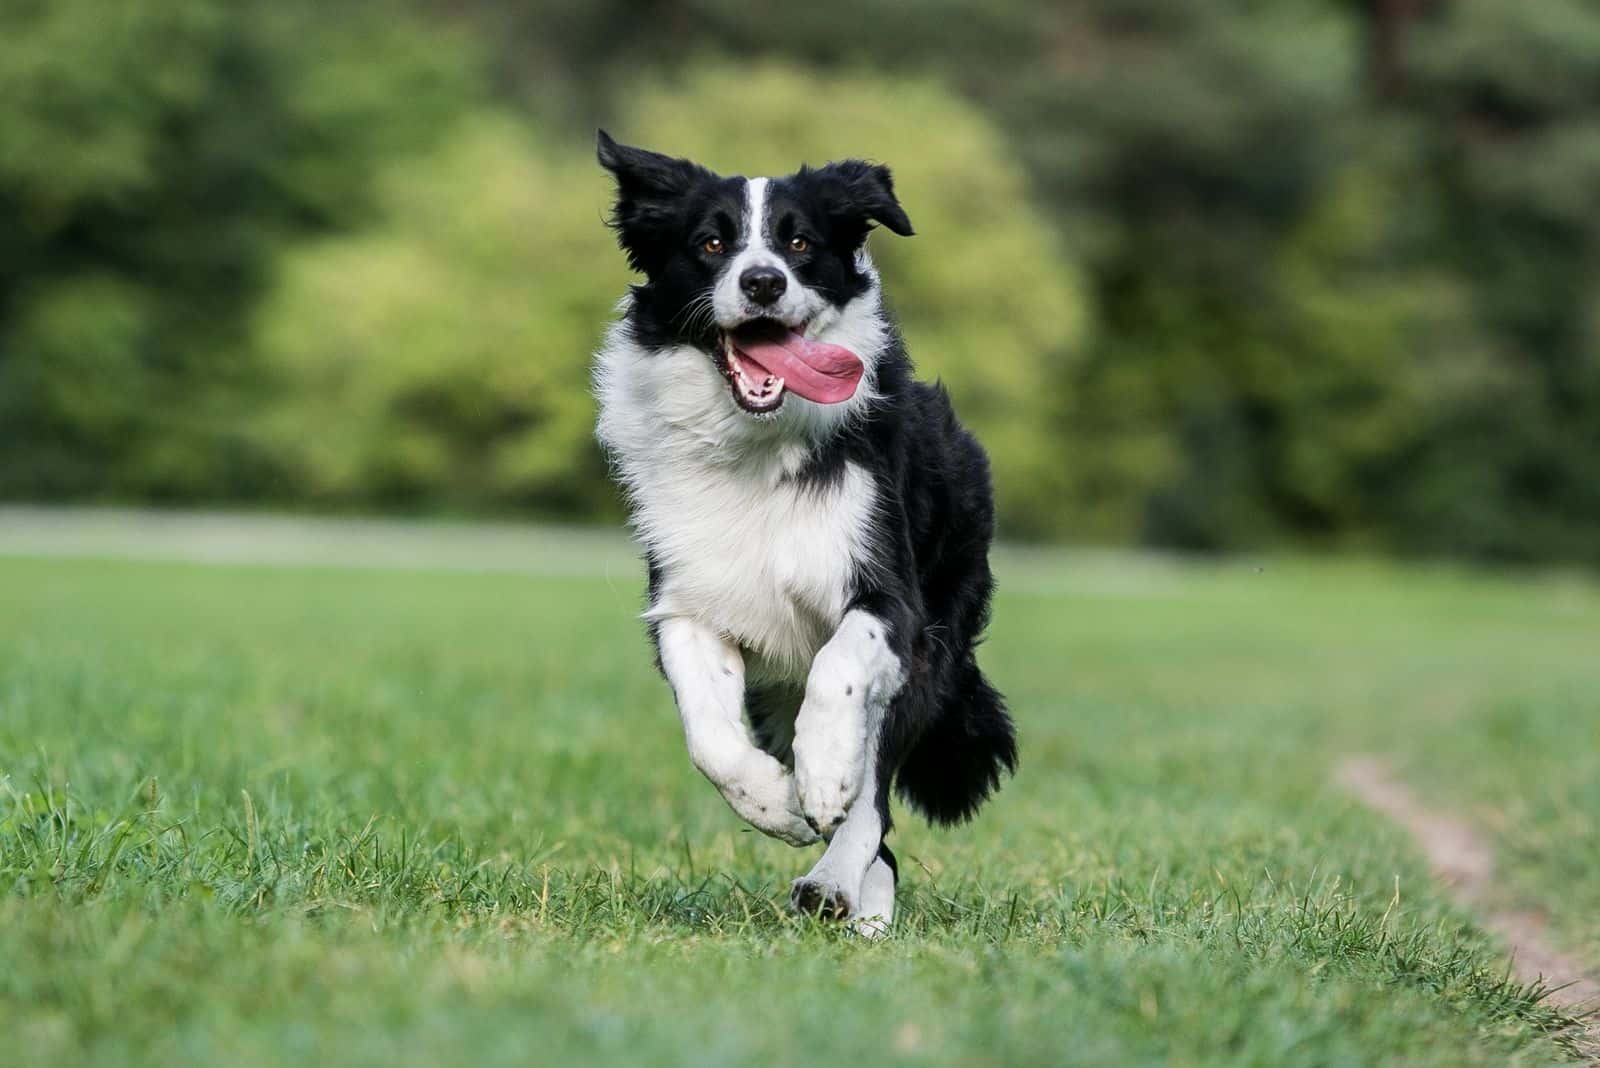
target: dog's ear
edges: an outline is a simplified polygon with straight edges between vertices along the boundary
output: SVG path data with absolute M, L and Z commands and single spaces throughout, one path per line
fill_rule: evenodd
M 811 173 L 825 208 L 846 242 L 858 245 L 864 240 L 873 222 L 878 222 L 897 235 L 912 236 L 915 230 L 895 195 L 892 176 L 888 167 L 859 160 L 845 160 L 829 164 Z
M 673 239 L 680 222 L 679 202 L 696 184 L 716 177 L 712 172 L 686 159 L 676 159 L 645 149 L 619 144 L 602 129 L 597 134 L 597 158 L 602 167 L 611 172 L 616 181 L 617 196 L 610 224 L 617 232 L 619 242 L 634 269 L 647 273 L 661 260 L 661 254 Z

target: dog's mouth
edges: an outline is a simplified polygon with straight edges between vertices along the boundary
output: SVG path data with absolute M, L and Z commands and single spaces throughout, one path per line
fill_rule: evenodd
M 719 357 L 736 403 L 747 412 L 764 415 L 780 409 L 787 391 L 821 404 L 838 404 L 853 396 L 865 369 L 858 355 L 841 346 L 813 340 L 773 319 L 756 319 L 719 333 Z

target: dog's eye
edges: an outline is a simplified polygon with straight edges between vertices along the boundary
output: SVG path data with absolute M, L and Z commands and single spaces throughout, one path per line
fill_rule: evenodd
M 725 250 L 724 242 L 719 238 L 713 237 L 706 240 L 702 243 L 702 247 L 705 252 L 712 255 L 721 255 Z
M 804 253 L 809 247 L 809 241 L 805 238 L 801 236 L 795 236 L 789 242 L 789 250 L 796 253 Z

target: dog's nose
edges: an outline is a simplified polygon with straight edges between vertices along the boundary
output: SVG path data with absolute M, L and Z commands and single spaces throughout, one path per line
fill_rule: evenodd
M 773 303 L 784 294 L 787 285 L 785 273 L 773 266 L 751 267 L 743 272 L 740 278 L 740 287 L 750 300 L 759 305 L 768 305 Z

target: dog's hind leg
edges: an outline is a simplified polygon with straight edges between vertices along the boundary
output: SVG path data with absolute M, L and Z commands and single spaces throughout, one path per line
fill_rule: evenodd
M 854 921 L 855 929 L 865 937 L 874 938 L 885 934 L 893 923 L 898 872 L 895 857 L 884 843 L 864 876 L 860 900 Z

